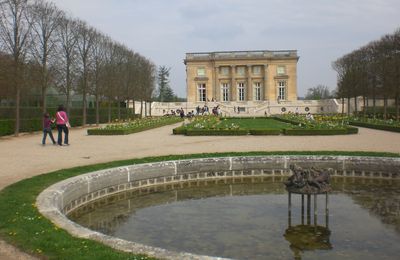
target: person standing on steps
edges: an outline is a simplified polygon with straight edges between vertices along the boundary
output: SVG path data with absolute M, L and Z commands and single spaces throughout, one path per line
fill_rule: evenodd
M 69 129 L 68 129 L 70 126 L 68 118 L 67 113 L 66 113 L 63 105 L 60 105 L 58 108 L 56 115 L 56 121 L 58 132 L 58 139 L 57 141 L 58 145 L 62 146 L 62 132 L 64 132 L 64 145 L 69 145 L 68 134 L 69 136 Z

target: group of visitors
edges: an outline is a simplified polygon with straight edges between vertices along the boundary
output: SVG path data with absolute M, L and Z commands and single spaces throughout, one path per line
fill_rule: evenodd
M 206 105 L 204 105 L 201 109 L 200 106 L 197 106 L 196 109 L 196 115 L 209 115 L 209 107 Z
M 43 134 L 42 145 L 46 145 L 47 134 L 50 138 L 54 145 L 58 144 L 60 146 L 64 145 L 67 146 L 69 145 L 69 141 L 68 138 L 70 125 L 68 117 L 63 105 L 60 105 L 57 110 L 55 118 L 50 118 L 50 114 L 48 112 L 44 113 L 43 122 Z M 52 124 L 56 123 L 58 133 L 57 143 L 55 140 L 52 133 Z M 62 135 L 64 132 L 64 143 Z

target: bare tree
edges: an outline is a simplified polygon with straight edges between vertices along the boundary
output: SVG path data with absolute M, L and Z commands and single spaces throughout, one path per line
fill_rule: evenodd
M 46 100 L 47 90 L 49 86 L 49 81 L 50 77 L 49 72 L 49 64 L 51 57 L 55 50 L 56 45 L 56 41 L 58 41 L 58 37 L 56 37 L 56 31 L 60 24 L 60 20 L 62 13 L 53 3 L 42 0 L 35 0 L 35 3 L 31 6 L 32 24 L 32 37 L 36 43 L 32 45 L 32 50 L 33 56 L 38 64 L 41 66 L 41 99 L 42 111 L 45 112 L 47 108 Z
M 76 49 L 78 37 L 77 36 L 77 22 L 68 18 L 64 15 L 60 19 L 60 24 L 58 28 L 59 46 L 57 53 L 59 60 L 57 67 L 57 76 L 58 74 L 57 85 L 58 89 L 66 96 L 66 101 L 67 113 L 70 114 L 71 100 L 71 93 L 73 90 L 73 83 L 76 78 L 76 67 L 77 49 Z
M 92 65 L 91 54 L 93 50 L 94 40 L 95 42 L 96 33 L 95 29 L 89 27 L 86 23 L 82 21 L 78 21 L 78 38 L 77 47 L 79 55 L 81 68 L 81 74 L 79 88 L 80 92 L 82 95 L 83 108 L 82 109 L 83 114 L 82 121 L 82 125 L 86 125 L 87 121 L 87 96 L 89 92 L 89 80 L 90 66 Z
M 11 55 L 13 60 L 12 67 L 12 83 L 15 95 L 15 135 L 19 135 L 20 123 L 20 102 L 22 83 L 21 81 L 23 72 L 23 67 L 26 60 L 26 55 L 30 42 L 30 33 L 32 26 L 27 14 L 28 10 L 28 0 L 3 0 L 0 4 L 0 37 L 2 44 L 7 52 Z

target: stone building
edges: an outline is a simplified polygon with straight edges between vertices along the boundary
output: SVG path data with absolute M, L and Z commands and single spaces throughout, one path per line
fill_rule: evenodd
M 296 50 L 291 50 L 265 51 L 243 51 L 221 52 L 197 53 L 187 53 L 184 62 L 186 66 L 187 82 L 187 102 L 204 102 L 208 101 L 227 102 L 266 101 L 297 101 L 297 64 L 299 57 Z

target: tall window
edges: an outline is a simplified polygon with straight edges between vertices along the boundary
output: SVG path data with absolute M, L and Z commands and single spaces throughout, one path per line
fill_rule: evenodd
M 202 83 L 200 84 L 198 84 L 198 98 L 200 102 L 205 102 L 206 100 L 206 84 Z
M 229 74 L 229 67 L 220 67 L 220 74 L 226 76 L 230 75 Z
M 238 100 L 241 101 L 245 101 L 245 84 L 243 83 L 238 83 Z
M 222 83 L 222 101 L 229 101 L 229 84 L 227 83 Z
M 197 68 L 197 76 L 201 77 L 205 77 L 206 76 L 206 72 L 205 68 L 201 67 L 199 68 Z
M 278 84 L 278 100 L 286 100 L 286 82 L 284 81 L 279 81 Z
M 280 75 L 285 75 L 286 74 L 286 70 L 285 66 L 278 66 L 277 69 L 277 74 Z
M 238 66 L 236 69 L 236 73 L 240 76 L 244 76 L 245 74 L 245 67 L 242 66 Z
M 253 74 L 256 75 L 260 75 L 261 73 L 261 66 L 254 66 L 253 69 Z
M 259 82 L 255 82 L 254 85 L 254 100 L 256 101 L 260 101 L 261 99 L 261 83 Z

